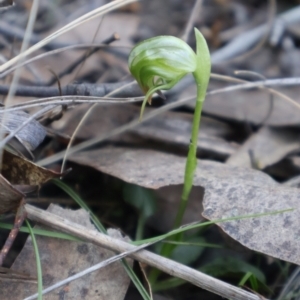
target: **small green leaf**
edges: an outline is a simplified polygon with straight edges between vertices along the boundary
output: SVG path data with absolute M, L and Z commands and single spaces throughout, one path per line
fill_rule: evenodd
M 257 268 L 254 266 L 249 264 L 244 261 L 237 258 L 226 257 L 222 257 L 216 259 L 210 263 L 207 264 L 200 268 L 199 270 L 207 274 L 217 277 L 221 277 L 230 274 L 237 274 L 235 273 L 242 274 L 240 273 L 245 274 L 249 272 L 255 276 L 260 282 L 264 283 L 265 281 L 265 277 L 263 273 Z
M 130 204 L 137 209 L 140 214 L 145 218 L 147 218 L 153 215 L 156 209 L 156 200 L 154 195 L 152 191 L 148 189 L 135 185 L 125 183 L 123 189 L 123 196 L 125 201 Z
M 173 251 L 171 257 L 172 259 L 185 265 L 189 265 L 195 261 L 196 261 L 196 259 L 200 257 L 200 256 L 203 252 L 205 248 L 200 246 L 197 247 L 193 245 L 178 245 Z M 192 243 L 204 243 L 205 239 L 201 237 L 195 237 L 188 240 L 188 241 Z

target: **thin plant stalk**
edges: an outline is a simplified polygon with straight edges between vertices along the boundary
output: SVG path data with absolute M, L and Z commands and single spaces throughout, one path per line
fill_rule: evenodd
M 184 181 L 184 185 L 182 193 L 179 208 L 175 220 L 174 224 L 174 228 L 178 228 L 181 224 L 187 205 L 191 190 L 192 189 L 197 162 L 197 145 L 201 116 L 204 99 L 202 99 L 198 88 L 198 93 L 194 115 L 192 129 L 191 140 L 185 168 Z
M 177 211 L 173 228 L 175 229 L 181 226 L 183 217 L 185 213 L 188 202 L 189 197 L 192 189 L 194 177 L 195 172 L 197 163 L 197 145 L 200 123 L 203 104 L 205 98 L 202 97 L 203 92 L 198 86 L 196 103 L 193 121 L 191 137 L 191 141 L 189 146 L 189 150 L 186 162 L 184 178 L 184 184 L 180 202 L 179 207 Z M 166 257 L 170 257 L 173 251 L 177 246 L 174 244 L 169 244 L 167 243 L 162 246 L 161 255 Z M 158 277 L 161 272 L 154 269 L 149 276 L 149 281 L 153 284 L 155 283 Z M 172 241 L 183 241 L 183 233 L 180 233 L 171 238 Z
M 210 55 L 208 47 L 204 38 L 196 29 L 195 32 L 196 37 L 197 59 L 197 65 L 196 69 L 193 73 L 194 78 L 197 86 L 197 98 L 196 102 L 194 115 L 191 136 L 191 140 L 185 168 L 184 185 L 181 200 L 180 206 L 175 220 L 174 227 L 176 228 L 180 226 L 182 221 L 183 216 L 186 208 L 188 199 L 193 185 L 194 176 L 197 165 L 197 146 L 200 123 L 203 104 L 204 102 L 208 85 L 210 76 L 211 66 Z

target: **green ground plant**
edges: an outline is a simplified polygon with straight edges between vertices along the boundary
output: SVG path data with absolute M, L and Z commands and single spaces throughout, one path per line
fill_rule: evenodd
M 130 71 L 146 95 L 142 104 L 140 118 L 142 118 L 146 103 L 151 103 L 151 99 L 153 94 L 162 90 L 168 90 L 178 83 L 187 74 L 192 73 L 197 87 L 197 95 L 192 127 L 189 149 L 187 156 L 184 178 L 184 184 L 180 203 L 174 223 L 174 228 L 178 228 L 181 224 L 187 205 L 189 197 L 193 184 L 194 175 L 197 165 L 197 144 L 201 117 L 202 109 L 205 98 L 210 76 L 211 68 L 210 53 L 205 39 L 201 33 L 195 27 L 196 46 L 196 54 L 189 45 L 182 40 L 172 36 L 159 36 L 143 41 L 135 46 L 132 50 L 129 56 L 128 63 Z M 169 258 L 175 246 L 176 245 L 169 244 L 165 244 L 162 248 L 161 254 Z M 154 271 L 149 278 L 153 284 L 156 280 L 159 272 Z M 182 240 L 182 235 L 178 235 L 175 239 L 179 241 Z

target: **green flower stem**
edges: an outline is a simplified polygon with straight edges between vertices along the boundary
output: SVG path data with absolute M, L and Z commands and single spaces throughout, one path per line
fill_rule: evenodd
M 200 123 L 201 115 L 204 99 L 200 99 L 202 92 L 201 94 L 201 90 L 198 94 L 194 115 L 192 131 L 191 137 L 191 141 L 189 146 L 189 150 L 186 163 L 184 179 L 184 185 L 180 204 L 175 220 L 174 224 L 174 228 L 178 228 L 181 224 L 187 205 L 190 193 L 193 185 L 193 181 L 195 172 L 197 165 L 197 145 Z
M 185 169 L 184 181 L 184 185 L 182 194 L 181 199 L 177 213 L 174 224 L 174 229 L 180 227 L 187 206 L 190 193 L 193 185 L 193 181 L 196 168 L 197 164 L 197 157 L 196 159 L 197 151 L 197 144 L 201 114 L 204 100 L 203 95 L 202 89 L 198 85 L 197 98 L 193 121 L 191 139 Z M 175 244 L 163 244 L 161 251 L 161 255 L 166 257 L 170 257 L 173 251 L 176 246 Z M 160 273 L 161 273 L 158 269 L 153 269 L 149 275 L 149 280 L 151 284 L 155 284 Z M 174 241 L 182 241 L 183 233 L 179 233 L 169 239 Z

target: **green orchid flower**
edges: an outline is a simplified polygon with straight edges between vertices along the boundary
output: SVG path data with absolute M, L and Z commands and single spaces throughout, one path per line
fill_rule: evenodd
M 204 37 L 196 28 L 195 31 L 197 46 L 197 53 L 194 52 L 190 46 L 181 39 L 171 36 L 159 36 L 143 41 L 135 46 L 132 50 L 129 56 L 128 63 L 130 71 L 146 95 L 143 102 L 141 110 L 141 118 L 147 102 L 151 104 L 151 99 L 153 94 L 161 90 L 169 90 L 181 80 L 187 74 L 192 73 L 197 83 L 202 85 L 202 89 L 206 89 L 210 74 L 210 58 L 208 49 Z

